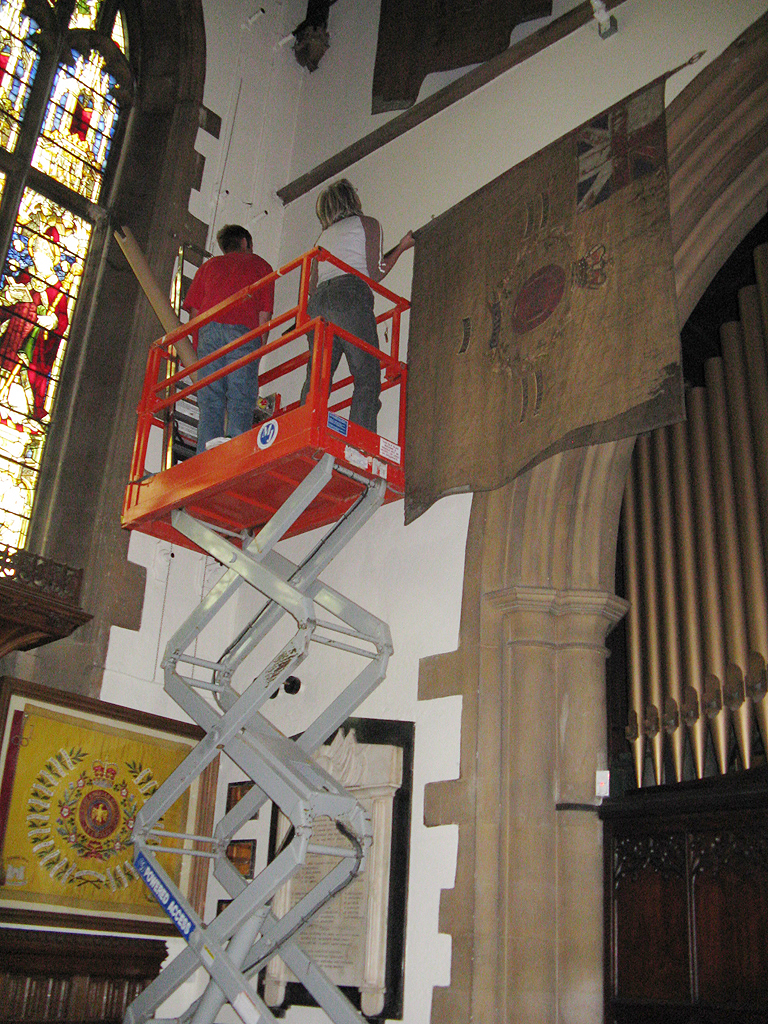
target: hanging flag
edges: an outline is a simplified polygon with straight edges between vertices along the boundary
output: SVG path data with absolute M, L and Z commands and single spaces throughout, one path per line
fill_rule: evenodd
M 552 0 L 463 0 L 459 3 L 448 3 L 444 0 L 428 0 L 416 3 L 411 0 L 382 0 L 372 94 L 372 114 L 406 108 L 415 104 L 423 78 L 428 74 L 485 62 L 508 48 L 512 31 L 519 23 L 552 15 Z
M 532 464 L 567 448 L 618 439 L 683 418 L 683 389 L 670 231 L 663 79 L 658 80 L 519 164 L 417 232 L 408 358 L 409 376 L 406 448 L 406 523 L 411 522 L 444 494 L 499 488 Z

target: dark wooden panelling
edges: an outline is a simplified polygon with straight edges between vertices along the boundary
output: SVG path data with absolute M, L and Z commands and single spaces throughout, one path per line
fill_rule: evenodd
M 766 998 L 766 951 L 768 947 L 768 898 L 766 877 L 750 877 L 724 870 L 716 876 L 704 873 L 696 880 L 694 892 L 699 990 L 701 1002 L 723 1001 L 734 1004 L 758 1002 Z
M 676 1000 L 687 1001 L 691 995 L 687 949 L 687 916 L 685 912 L 685 879 L 663 875 L 651 867 L 640 872 L 638 877 L 629 879 L 620 887 L 615 900 L 616 934 L 616 972 L 614 994 L 623 999 L 653 1000 L 658 992 L 664 992 Z
M 0 928 L 0 1020 L 30 1023 L 48 1021 L 113 1022 L 117 1024 L 122 1021 L 127 1007 L 156 975 L 167 953 L 165 941 L 89 934 Z
M 605 873 L 606 953 L 605 1022 L 615 1024 L 745 1024 L 768 1019 L 768 773 L 764 768 L 695 783 L 644 789 L 604 803 L 600 813 L 605 823 Z

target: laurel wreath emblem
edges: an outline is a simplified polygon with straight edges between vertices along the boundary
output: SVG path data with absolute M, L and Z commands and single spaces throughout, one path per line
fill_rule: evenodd
M 96 757 L 88 763 L 91 754 L 80 747 L 67 749 L 63 748 L 48 759 L 32 784 L 28 800 L 27 831 L 34 855 L 50 877 L 66 887 L 90 886 L 97 890 L 120 890 L 139 880 L 132 863 L 132 832 L 138 811 L 159 786 L 151 769 L 136 761 L 125 762 L 120 770 L 118 764 Z

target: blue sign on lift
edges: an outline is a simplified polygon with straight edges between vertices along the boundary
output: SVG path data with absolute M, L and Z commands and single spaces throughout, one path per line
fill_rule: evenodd
M 156 873 L 143 853 L 137 852 L 134 862 L 134 867 L 159 904 L 166 912 L 173 923 L 184 938 L 188 939 L 195 926 L 188 916 L 173 897 Z
M 345 436 L 348 436 L 348 429 L 349 425 L 347 420 L 339 415 L 329 411 L 328 413 L 327 422 L 328 428 L 333 430 Z

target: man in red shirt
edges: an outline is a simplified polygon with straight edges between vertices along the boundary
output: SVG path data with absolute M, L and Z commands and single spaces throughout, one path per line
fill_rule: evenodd
M 217 241 L 224 255 L 211 258 L 198 269 L 182 306 L 194 317 L 206 311 L 247 286 L 270 274 L 273 267 L 253 252 L 251 235 L 243 226 L 227 225 L 218 232 Z M 233 437 L 251 429 L 258 392 L 258 360 L 219 379 L 198 392 L 199 418 L 197 452 L 203 451 L 211 440 L 225 436 L 225 413 L 227 418 L 226 436 Z M 200 359 L 209 355 L 229 342 L 265 323 L 272 317 L 275 283 L 271 282 L 199 329 L 197 354 Z M 201 372 L 205 376 L 255 350 L 267 341 L 263 334 L 208 364 Z

